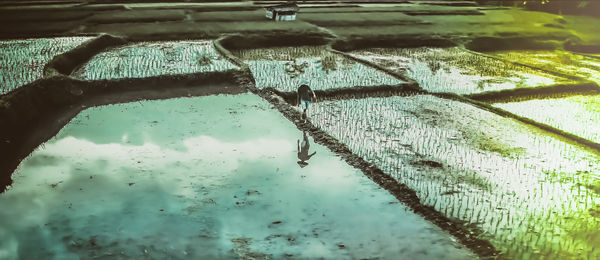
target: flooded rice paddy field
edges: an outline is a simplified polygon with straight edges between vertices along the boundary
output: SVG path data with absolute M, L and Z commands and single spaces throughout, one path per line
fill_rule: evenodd
M 0 41 L 0 94 L 4 94 L 16 88 L 42 78 L 44 66 L 56 56 L 74 48 L 93 37 L 60 37 L 58 38 L 45 38 L 33 39 L 11 40 Z
M 587 80 L 593 81 L 598 84 L 600 84 L 600 57 L 595 57 L 588 55 L 583 55 L 565 51 L 549 51 L 511 51 L 493 52 L 489 54 L 508 60 L 525 64 L 546 70 L 580 77 Z
M 409 97 L 377 98 L 322 102 L 315 104 L 311 112 L 311 121 L 349 147 L 353 152 L 378 166 L 382 170 L 416 191 L 424 205 L 430 205 L 450 218 L 460 219 L 482 229 L 485 237 L 507 256 L 517 258 L 537 258 L 547 256 L 600 258 L 597 235 L 600 227 L 600 157 L 558 140 L 511 119 L 507 119 L 464 103 L 442 99 L 427 95 Z
M 568 83 L 572 81 L 567 79 L 526 67 L 475 54 L 458 48 L 433 48 L 424 47 L 420 48 L 391 49 L 387 48 L 374 48 L 350 52 L 354 57 L 367 60 L 395 71 L 406 72 L 407 76 L 417 81 L 422 88 L 432 92 L 450 92 L 458 94 L 470 94 L 526 87 L 538 87 L 551 85 L 559 83 Z
M 386 73 L 331 52 L 327 50 L 325 46 L 307 46 L 305 47 L 289 47 L 243 50 L 233 51 L 233 54 L 244 60 L 249 66 L 256 81 L 256 87 L 260 89 L 268 87 L 272 87 L 280 91 L 294 92 L 300 83 L 306 83 L 314 90 L 320 90 L 361 86 L 395 85 L 405 82 Z
M 465 259 L 477 257 L 439 228 L 410 212 L 391 195 L 322 146 L 312 144 L 309 152 L 317 152 L 306 164 L 299 162 L 298 144 L 311 140 L 256 95 L 235 95 L 148 101 L 90 108 L 80 113 L 54 137 L 25 159 L 13 175 L 14 184 L 0 199 L 0 238 L 0 259 L 40 258 L 77 259 L 84 257 L 172 259 L 205 258 L 236 259 L 297 258 L 358 259 L 362 258 Z M 309 120 L 347 146 L 350 150 L 416 191 L 423 204 L 431 206 L 449 218 L 459 219 L 483 231 L 482 238 L 490 241 L 506 256 L 516 258 L 600 258 L 600 157 L 519 122 L 459 102 L 426 95 L 406 97 L 354 99 L 314 103 L 309 112 Z M 455 48 L 416 48 L 408 49 L 371 49 L 351 52 L 353 56 L 408 75 L 428 91 L 467 94 L 525 87 L 537 87 L 573 82 L 559 76 Z M 232 51 L 248 64 L 259 89 L 270 87 L 283 91 L 294 91 L 301 82 L 317 90 L 401 84 L 402 80 L 320 47 L 289 47 Z M 175 42 L 144 42 L 114 48 L 98 54 L 71 75 L 86 80 L 134 78 L 240 69 L 216 52 L 211 41 L 179 41 Z M 566 98 L 498 104 L 494 106 L 599 143 L 597 96 L 575 96 Z M 507 60 L 527 58 L 531 66 L 597 81 L 597 64 L 590 58 L 551 52 L 508 52 L 492 54 Z M 25 59 L 2 59 L 3 83 L 16 70 L 25 75 L 40 73 L 60 44 L 50 42 L 1 48 L 8 55 Z M 48 55 L 41 66 L 26 60 L 29 55 Z M 63 38 L 80 40 L 69 49 L 89 38 Z
M 302 168 L 298 162 L 298 144 L 304 140 L 303 133 L 265 101 L 254 95 L 242 94 L 138 102 L 89 108 L 81 112 L 53 138 L 40 147 L 23 161 L 13 176 L 14 184 L 0 196 L 0 259 L 67 259 L 100 258 L 155 259 L 302 259 L 319 258 L 332 259 L 393 258 L 416 259 L 476 259 L 473 254 L 440 229 L 409 210 L 391 195 L 323 146 L 312 143 L 312 138 L 307 137 L 309 152 L 316 152 Z
M 114 48 L 96 55 L 88 62 L 72 73 L 74 77 L 87 80 L 114 79 L 125 78 L 140 78 L 164 75 L 185 74 L 204 72 L 224 71 L 238 68 L 233 64 L 219 54 L 214 48 L 211 41 L 174 41 L 172 42 L 142 42 Z
M 492 106 L 500 108 L 515 114 L 521 116 L 537 121 L 597 143 L 600 143 L 600 96 L 583 96 L 579 95 L 564 98 L 554 99 L 541 99 L 518 102 L 506 103 L 497 103 Z

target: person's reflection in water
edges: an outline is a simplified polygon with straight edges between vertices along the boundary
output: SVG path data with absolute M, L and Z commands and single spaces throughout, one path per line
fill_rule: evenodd
M 298 147 L 298 151 L 297 156 L 300 161 L 297 162 L 301 168 L 302 168 L 308 165 L 308 161 L 312 156 L 316 154 L 316 151 L 311 154 L 309 154 L 310 144 L 307 134 L 304 130 L 303 133 L 303 139 L 301 143 L 300 140 L 297 140 Z

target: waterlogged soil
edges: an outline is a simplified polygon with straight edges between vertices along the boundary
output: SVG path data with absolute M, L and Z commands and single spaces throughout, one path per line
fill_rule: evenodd
M 88 62 L 72 73 L 74 77 L 87 80 L 130 78 L 140 78 L 164 75 L 185 74 L 218 71 L 224 71 L 238 68 L 233 64 L 219 54 L 214 48 L 211 41 L 174 41 L 172 42 L 142 42 L 114 48 L 110 50 L 96 55 Z
M 76 47 L 85 41 L 91 39 L 91 37 L 59 37 L 57 38 L 50 38 L 28 39 L 0 41 L 0 94 L 4 94 L 23 85 L 25 85 L 43 77 L 43 70 L 45 65 L 56 56 L 72 49 Z
M 299 259 L 316 258 L 335 259 L 392 258 L 415 259 L 468 259 L 477 257 L 443 231 L 408 210 L 391 195 L 322 146 L 313 143 L 310 135 L 304 141 L 303 134 L 266 102 L 254 95 L 242 94 L 138 102 L 90 108 L 81 112 L 53 138 L 39 148 L 23 161 L 13 176 L 14 185 L 0 196 L 0 235 L 0 259 L 59 259 L 104 258 L 149 259 Z M 317 152 L 302 167 L 298 162 L 298 143 L 310 142 L 309 152 Z
M 270 87 L 286 92 L 295 91 L 300 84 L 308 84 L 314 90 L 322 90 L 340 88 L 350 88 L 358 86 L 369 86 L 394 85 L 405 82 L 381 71 L 346 58 L 341 55 L 330 52 L 323 46 L 308 46 L 304 47 L 286 47 L 263 49 L 239 50 L 232 52 L 247 63 L 256 81 L 256 87 L 260 89 Z
M 532 66 L 546 70 L 568 75 L 576 76 L 600 84 L 600 58 L 592 55 L 581 55 L 566 51 L 554 50 L 556 51 L 538 51 L 530 50 L 528 51 L 511 51 L 493 52 L 489 54 L 508 60 Z
M 504 103 L 499 103 L 492 105 L 505 110 L 517 115 L 531 119 L 540 123 L 546 124 L 561 130 L 600 144 L 600 96 L 578 96 L 555 99 L 539 99 L 520 102 Z
M 534 128 L 460 102 L 442 99 L 429 95 L 419 95 L 408 97 L 376 98 L 321 102 L 314 105 L 310 112 L 310 121 L 348 146 L 352 152 L 374 164 L 388 174 L 416 191 L 423 204 L 431 206 L 449 218 L 456 218 L 467 222 L 469 227 L 483 230 L 482 238 L 490 241 L 504 255 L 516 259 L 545 257 L 549 256 L 563 258 L 600 258 L 597 235 L 600 225 L 598 182 L 600 178 L 600 157 L 584 150 L 553 138 Z
M 527 87 L 539 87 L 562 83 L 572 83 L 572 80 L 567 79 L 537 70 L 492 58 L 479 55 L 457 48 L 433 48 L 424 47 L 420 48 L 391 49 L 387 48 L 374 48 L 350 52 L 355 57 L 364 59 L 389 69 L 403 73 L 418 82 L 421 87 L 432 92 L 449 92 L 459 94 L 472 94 L 485 92 Z

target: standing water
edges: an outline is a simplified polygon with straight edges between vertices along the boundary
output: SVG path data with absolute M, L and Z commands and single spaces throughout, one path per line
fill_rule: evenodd
M 23 161 L 13 176 L 14 183 L 0 198 L 0 259 L 71 259 L 94 258 L 161 259 L 240 259 L 295 258 L 356 259 L 364 258 L 445 259 L 467 259 L 476 257 L 442 230 L 409 211 L 391 195 L 322 146 L 311 143 L 310 152 L 316 152 L 303 168 L 297 163 L 298 143 L 304 140 L 304 135 L 267 103 L 256 96 L 245 94 L 236 96 L 217 96 L 149 101 L 97 107 L 84 110 L 55 136 Z M 306 141 L 313 142 L 308 135 Z

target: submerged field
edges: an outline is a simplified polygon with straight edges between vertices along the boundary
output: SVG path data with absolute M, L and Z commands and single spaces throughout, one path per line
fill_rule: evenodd
M 59 38 L 46 38 L 34 39 L 12 40 L 0 41 L 0 94 L 4 94 L 16 88 L 42 78 L 45 65 L 56 56 L 76 47 L 85 41 L 91 39 L 91 37 L 61 37 Z
M 326 147 L 312 143 L 311 134 L 319 131 L 293 119 L 296 126 L 274 109 L 279 98 L 243 84 L 254 81 L 259 90 L 272 87 L 282 92 L 294 92 L 302 82 L 316 90 L 397 85 L 407 82 L 366 64 L 370 62 L 415 80 L 426 91 L 468 94 L 573 83 L 576 76 L 594 79 L 598 71 L 592 57 L 570 54 L 569 62 L 559 54 L 518 52 L 513 56 L 495 53 L 500 58 L 542 57 L 527 67 L 458 48 L 365 49 L 347 53 L 366 63 L 329 51 L 327 46 L 301 46 L 230 50 L 248 65 L 252 78 L 240 80 L 240 86 L 268 96 L 273 105 L 252 94 L 216 96 L 147 101 L 96 107 L 82 111 L 52 139 L 38 147 L 13 173 L 14 184 L 0 196 L 0 242 L 0 259 L 76 259 L 83 258 L 218 259 L 322 258 L 333 259 L 468 259 L 477 257 L 439 227 L 408 210 L 392 190 L 387 191 L 348 164 Z M 430 206 L 448 222 L 470 231 L 483 241 L 489 241 L 507 258 L 599 258 L 600 230 L 600 156 L 529 125 L 466 104 L 412 91 L 408 97 L 351 99 L 359 95 L 344 94 L 330 98 L 337 101 L 312 102 L 307 119 L 352 151 L 340 157 L 359 156 L 417 193 L 416 204 Z M 220 55 L 209 40 L 140 42 L 108 49 L 77 68 L 70 76 L 85 80 L 138 78 L 242 69 Z M 600 142 L 597 96 L 576 96 L 567 98 L 493 104 L 497 107 L 596 142 Z M 426 8 L 393 15 L 403 19 L 390 22 L 429 25 L 424 17 L 444 15 Z M 4 48 L 8 56 L 27 57 L 43 53 L 48 61 L 62 44 L 45 43 L 53 50 L 31 51 L 24 47 Z M 200 12 L 176 12 L 178 16 L 202 22 L 218 18 L 227 21 L 230 17 Z M 44 65 L 26 67 L 3 58 L 6 66 L 38 79 Z M 299 160 L 301 141 L 311 143 L 310 152 L 317 152 L 306 164 Z M 312 8 L 309 17 L 313 23 L 323 22 L 327 9 Z M 356 18 L 341 14 L 359 28 L 368 15 L 357 13 Z M 284 25 L 301 28 L 308 26 L 324 34 L 317 26 L 303 22 Z M 255 30 L 243 21 L 230 26 Z M 132 31 L 154 25 L 147 23 L 127 28 Z M 478 10 L 463 15 L 481 16 Z M 244 15 L 251 17 L 260 12 L 248 11 Z M 227 42 L 239 47 L 246 43 Z
M 501 58 L 544 69 L 545 70 L 571 75 L 595 82 L 596 84 L 600 84 L 600 58 L 589 55 L 575 54 L 570 52 L 557 50 L 555 51 L 512 51 L 492 52 L 490 54 Z
M 409 77 L 417 81 L 422 88 L 432 92 L 450 92 L 458 94 L 470 94 L 526 87 L 537 87 L 570 82 L 570 80 L 529 68 L 471 53 L 459 48 L 408 48 L 400 49 L 376 48 L 350 52 L 357 58 L 365 59 L 392 70 L 404 73 Z
M 234 55 L 238 56 L 248 64 L 256 81 L 256 85 L 259 89 L 271 87 L 281 91 L 296 91 L 299 84 L 304 83 L 310 85 L 313 90 L 320 90 L 340 88 L 351 88 L 357 86 L 367 86 L 394 85 L 403 83 L 403 81 L 385 73 L 346 58 L 341 55 L 329 52 L 324 46 L 306 46 L 304 47 L 288 47 L 264 49 L 258 49 L 234 51 Z
M 517 258 L 537 258 L 547 256 L 559 256 L 570 258 L 600 256 L 600 252 L 596 246 L 600 242 L 593 237 L 600 225 L 598 217 L 600 157 L 548 136 L 532 128 L 519 123 L 459 102 L 442 99 L 426 95 L 421 96 L 332 101 L 317 103 L 311 113 L 313 122 L 349 147 L 356 154 L 375 164 L 385 172 L 415 190 L 423 203 L 431 206 L 448 217 L 464 220 L 472 225 L 482 229 L 490 241 L 507 256 Z
M 231 69 L 236 69 L 238 67 L 219 55 L 214 48 L 211 41 L 175 41 L 171 42 L 143 42 L 115 48 L 97 55 L 73 73 L 73 76 L 81 79 L 90 80 L 127 78 L 140 78 L 164 75 L 184 74 L 217 71 L 223 71 Z
M 542 99 L 508 103 L 500 103 L 494 104 L 494 106 L 524 117 L 537 121 L 597 143 L 600 143 L 600 96 L 574 96 L 557 99 Z
M 216 96 L 138 102 L 92 108 L 83 111 L 49 141 L 24 160 L 13 176 L 14 184 L 8 191 L 0 195 L 0 235 L 0 259 L 51 259 L 112 258 L 158 259 L 254 259 L 287 258 L 298 259 L 315 258 L 338 259 L 376 258 L 437 259 L 470 259 L 476 257 L 442 230 L 409 211 L 392 196 L 324 147 L 312 143 L 309 150 L 317 152 L 303 168 L 297 162 L 297 143 L 303 140 L 303 133 L 257 96 L 246 94 L 235 96 Z

